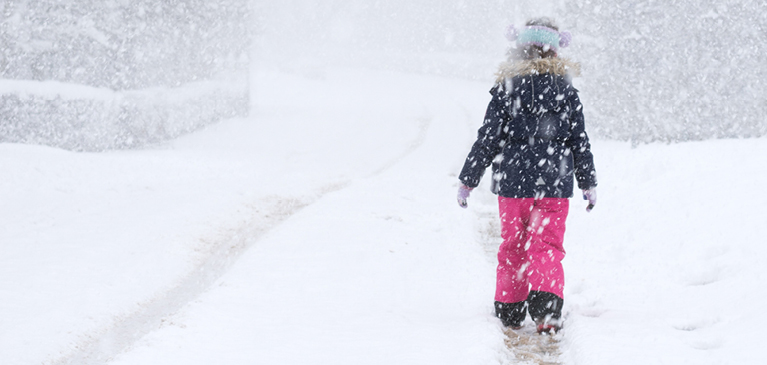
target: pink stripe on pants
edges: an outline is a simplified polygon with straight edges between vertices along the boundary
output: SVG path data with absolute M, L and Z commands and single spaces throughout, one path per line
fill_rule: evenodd
M 564 274 L 561 262 L 565 255 L 563 244 L 565 229 L 565 223 L 569 207 L 569 200 L 565 198 L 508 198 L 499 196 L 499 207 L 503 242 L 498 251 L 497 283 L 495 300 L 504 303 L 514 303 L 526 300 L 530 290 L 549 292 L 563 298 Z

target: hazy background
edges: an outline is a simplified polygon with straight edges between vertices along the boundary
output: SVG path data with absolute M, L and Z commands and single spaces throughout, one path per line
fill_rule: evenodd
M 0 1 L 1 27 L 0 91 L 2 119 L 0 141 L 45 144 L 78 150 L 97 150 L 134 147 L 168 139 L 224 118 L 248 115 L 248 91 L 253 99 L 269 91 L 247 83 L 249 72 L 290 72 L 320 79 L 329 68 L 376 68 L 480 80 L 492 84 L 494 72 L 509 45 L 504 36 L 505 27 L 533 16 L 548 15 L 573 34 L 573 44 L 560 55 L 583 63 L 583 76 L 575 81 L 584 101 L 589 131 L 595 137 L 631 141 L 635 143 L 763 136 L 767 133 L 767 66 L 759 57 L 767 53 L 767 6 L 763 1 L 739 0 L 724 2 L 630 0 L 618 1 L 403 0 L 381 1 L 321 0 L 247 1 L 228 0 L 214 1 L 75 1 Z M 60 83 L 39 83 L 49 79 Z
M 172 138 L 223 118 L 247 115 L 247 84 L 250 13 L 246 2 L 231 0 L 208 1 L 200 0 L 167 1 L 127 0 L 8 0 L 0 3 L 0 81 L 0 141 L 43 144 L 77 150 L 98 150 L 135 147 Z

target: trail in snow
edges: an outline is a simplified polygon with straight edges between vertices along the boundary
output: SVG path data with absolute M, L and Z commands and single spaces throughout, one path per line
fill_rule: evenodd
M 302 209 L 364 177 L 375 180 L 408 159 L 426 139 L 438 106 L 422 103 L 417 96 L 426 89 L 443 87 L 444 81 L 364 71 L 332 71 L 321 80 L 280 73 L 257 73 L 259 86 L 270 91 L 257 99 L 255 119 L 226 121 L 153 150 L 95 154 L 76 154 L 42 147 L 6 145 L 0 163 L 12 178 L 1 181 L 5 204 L 0 213 L 12 229 L 0 230 L 0 241 L 11 242 L 2 257 L 6 280 L 0 282 L 7 299 L 0 304 L 5 317 L 0 356 L 7 364 L 46 363 L 103 363 L 149 332 L 167 325 L 168 316 L 199 296 L 234 264 L 240 255 Z M 447 92 L 440 98 L 455 98 L 462 93 Z M 369 80 L 368 88 L 359 88 L 359 79 Z M 306 101 L 298 106 L 293 102 L 296 98 Z
M 164 321 L 184 306 L 194 300 L 224 274 L 238 258 L 267 232 L 289 218 L 298 211 L 322 198 L 326 194 L 345 188 L 351 182 L 347 180 L 323 187 L 309 197 L 300 199 L 288 197 L 270 196 L 252 204 L 251 217 L 212 241 L 208 240 L 202 257 L 198 258 L 198 262 L 189 273 L 177 279 L 173 286 L 140 303 L 138 309 L 132 313 L 118 317 L 105 328 L 83 335 L 81 340 L 74 346 L 77 350 L 51 362 L 53 365 L 76 364 L 88 365 L 103 364 L 125 350 L 148 333 L 163 326 Z M 378 175 L 395 165 L 414 151 L 423 143 L 430 124 L 430 119 L 422 117 L 417 120 L 417 133 L 400 153 L 388 150 L 384 153 L 396 155 L 388 161 L 383 162 L 368 178 Z
M 430 117 L 421 117 L 417 119 L 418 131 L 415 137 L 405 150 L 395 158 L 385 164 L 368 177 L 372 177 L 382 173 L 398 163 L 422 145 L 432 121 Z
M 38 146 L 3 145 L 0 165 L 9 176 L 0 182 L 3 203 L 0 215 L 7 224 L 0 232 L 2 273 L 0 311 L 4 325 L 0 335 L 0 356 L 6 364 L 101 362 L 147 332 L 162 325 L 162 318 L 194 298 L 230 265 L 245 248 L 288 216 L 358 178 L 378 175 L 416 149 L 429 125 L 422 106 L 410 91 L 391 96 L 385 82 L 390 75 L 350 71 L 321 80 L 276 73 L 255 74 L 259 85 L 270 91 L 256 100 L 254 119 L 225 121 L 156 149 L 96 154 L 67 152 Z M 370 81 L 369 88 L 349 88 L 364 77 Z M 306 101 L 299 106 L 292 101 L 295 97 Z
M 553 336 L 537 334 L 532 328 L 516 331 L 508 329 L 505 332 L 506 337 L 505 344 L 513 354 L 514 358 L 511 362 L 513 364 L 555 365 L 562 365 L 560 343 L 561 334 Z
M 211 286 L 232 264 L 241 254 L 256 242 L 266 232 L 312 202 L 276 197 L 272 197 L 264 201 L 256 203 L 257 208 L 252 212 L 252 217 L 244 222 L 241 226 L 234 228 L 214 241 L 208 241 L 205 254 L 189 273 L 176 279 L 174 285 L 156 294 L 150 299 L 140 302 L 137 309 L 129 314 L 120 315 L 104 328 L 82 335 L 80 340 L 74 345 L 75 351 L 51 362 L 53 364 L 103 364 L 153 330 L 162 326 L 163 320 L 197 297 Z
M 442 96 L 428 101 L 418 118 L 387 121 L 401 125 L 424 126 L 424 120 L 432 120 L 428 128 L 421 127 L 423 142 L 378 175 L 354 180 L 348 188 L 334 192 L 292 217 L 252 248 L 211 289 L 165 322 L 170 324 L 144 337 L 129 351 L 117 357 L 111 364 L 170 363 L 204 364 L 213 361 L 230 364 L 246 364 L 255 360 L 267 364 L 333 363 L 337 364 L 380 363 L 482 363 L 504 361 L 504 346 L 499 326 L 489 312 L 491 292 L 493 268 L 473 238 L 474 214 L 458 209 L 453 198 L 454 174 L 464 152 L 452 148 L 456 144 L 469 144 L 473 131 L 455 132 L 466 127 L 466 122 L 446 100 L 459 89 L 444 88 L 446 80 L 407 75 L 390 76 L 386 82 L 378 81 L 378 86 L 394 90 L 402 84 L 424 95 L 433 89 L 443 90 Z M 485 104 L 484 84 L 461 83 L 464 88 L 478 86 L 477 98 L 458 102 Z

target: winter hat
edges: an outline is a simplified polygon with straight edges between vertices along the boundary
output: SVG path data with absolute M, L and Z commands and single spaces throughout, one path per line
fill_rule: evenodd
M 521 31 L 517 31 L 514 25 L 510 25 L 507 29 L 506 36 L 509 41 L 516 42 L 517 47 L 523 47 L 531 45 L 536 45 L 545 49 L 547 48 L 557 52 L 560 47 L 564 48 L 568 46 L 572 38 L 570 32 L 561 32 L 551 27 L 543 25 L 529 25 L 524 27 Z

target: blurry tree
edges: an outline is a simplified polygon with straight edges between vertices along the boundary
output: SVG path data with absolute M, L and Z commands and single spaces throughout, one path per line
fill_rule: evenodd
M 755 137 L 767 134 L 767 85 L 764 81 L 767 74 L 767 64 L 761 59 L 767 52 L 767 2 L 755 0 L 733 0 L 725 3 L 717 2 L 638 0 L 579 0 L 567 2 L 561 14 L 576 35 L 572 55 L 583 61 L 584 71 L 582 86 L 590 115 L 590 127 L 600 136 L 632 141 L 636 143 L 655 141 L 680 141 L 730 137 Z
M 714 138 L 767 136 L 767 63 L 760 59 L 767 54 L 767 0 L 700 1 L 622 0 L 400 0 L 374 1 L 335 0 L 283 0 L 264 3 L 265 33 L 273 42 L 263 57 L 275 57 L 280 65 L 337 64 L 361 65 L 486 80 L 492 83 L 494 70 L 502 60 L 508 43 L 504 38 L 505 27 L 513 23 L 519 26 L 529 17 L 553 16 L 563 29 L 572 31 L 574 37 L 571 48 L 563 49 L 562 55 L 582 63 L 585 74 L 574 82 L 580 88 L 590 131 L 596 136 L 642 143 L 652 141 L 681 141 Z
M 221 118 L 247 113 L 247 87 L 233 91 L 211 86 L 210 81 L 232 80 L 241 82 L 248 70 L 249 28 L 248 0 L 162 0 L 0 0 L 0 76 L 4 79 L 46 81 L 52 80 L 68 84 L 85 85 L 119 92 L 116 102 L 107 103 L 87 98 L 51 100 L 50 96 L 3 94 L 4 120 L 0 126 L 0 141 L 42 143 L 73 149 L 95 150 L 128 147 L 170 138 Z M 188 106 L 207 103 L 210 108 L 190 113 L 184 111 Z M 192 90 L 195 82 L 209 81 L 205 89 Z M 98 131 L 97 135 L 83 135 L 85 130 Z M 182 94 L 168 89 L 184 86 Z M 138 90 L 152 89 L 149 94 L 142 95 Z M 159 88 L 166 88 L 167 93 L 158 93 Z

